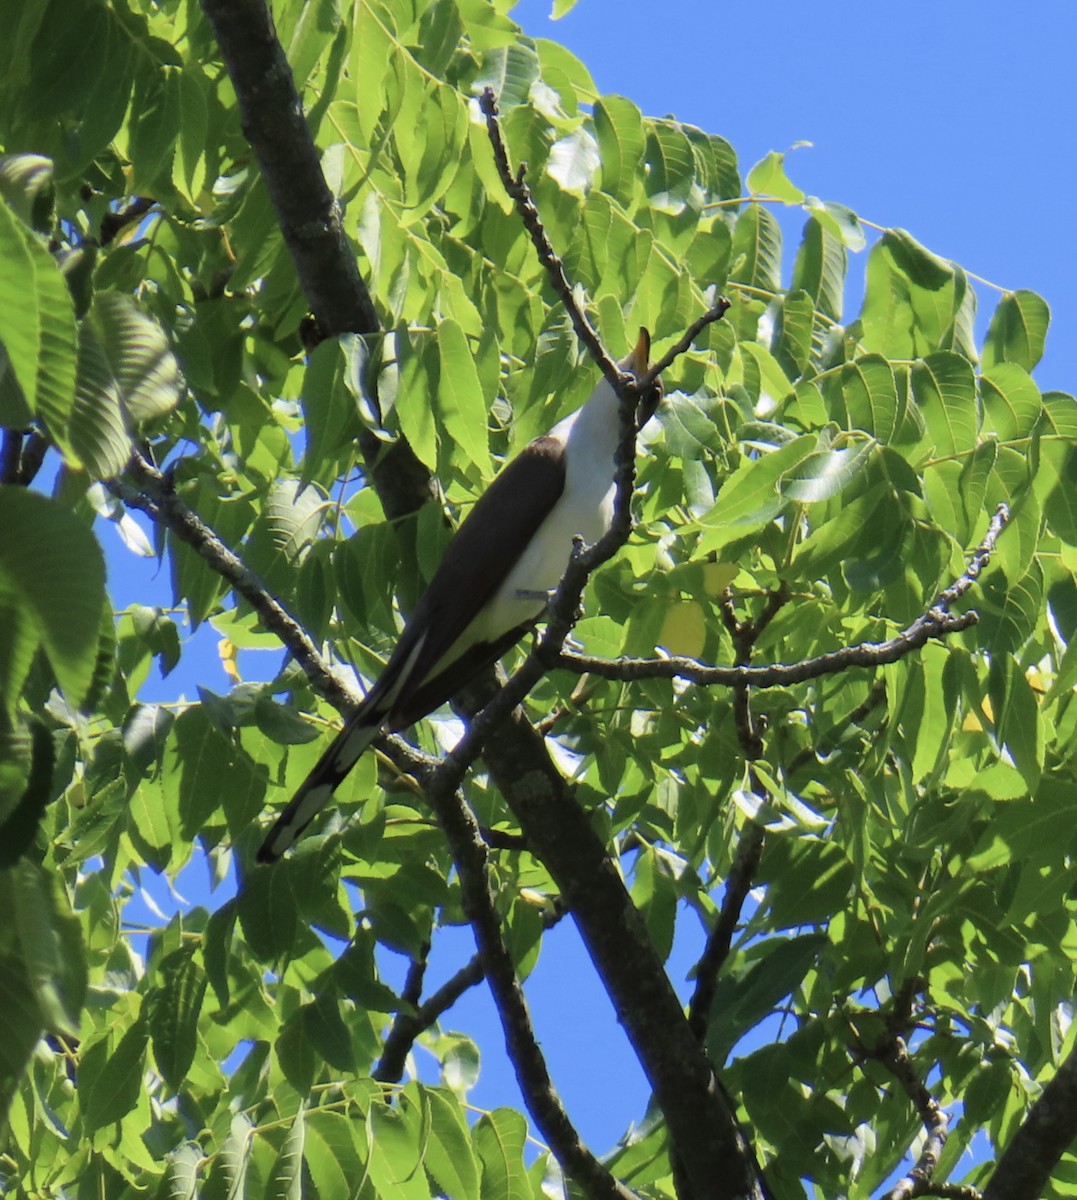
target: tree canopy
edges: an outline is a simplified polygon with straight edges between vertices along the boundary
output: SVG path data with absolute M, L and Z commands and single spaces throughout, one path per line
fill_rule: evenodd
M 994 312 L 980 341 L 970 275 L 899 229 L 874 230 L 843 204 L 804 195 L 773 153 L 746 172 L 723 137 L 598 92 L 585 65 L 556 42 L 523 36 L 506 0 L 202 0 L 52 0 L 11 11 L 0 49 L 0 736 L 0 1184 L 9 1195 L 515 1200 L 546 1195 L 691 1197 L 1068 1196 L 1077 1193 L 1073 858 L 1077 731 L 1077 400 L 1036 386 L 1050 311 L 1032 291 L 985 292 Z M 467 733 L 444 713 L 377 744 L 287 860 L 256 867 L 258 841 L 380 666 L 452 531 L 507 456 L 577 407 L 644 326 L 652 332 L 666 395 L 621 483 L 620 523 L 609 542 L 573 561 L 543 631 L 457 700 Z M 654 1092 L 616 1148 L 585 1146 L 551 1082 L 523 991 L 552 925 L 574 920 Z M 528 1111 L 468 1105 L 484 1047 L 453 1031 L 453 1003 L 471 986 L 490 986 Z M 106 523 L 170 575 L 174 604 L 113 609 L 101 540 Z M 139 699 L 150 671 L 171 672 L 208 622 L 235 685 L 180 704 Z M 221 890 L 148 926 L 129 909 L 148 873 L 174 878 L 196 856 Z M 441 931 L 466 923 L 479 947 L 445 982 L 425 978 Z M 699 947 L 686 1007 L 664 965 L 686 926 Z M 272 680 L 244 680 L 245 648 L 288 651 Z M 867 279 L 857 312 L 846 305 L 846 272 L 864 262 Z M 800 240 L 787 249 L 777 211 L 801 211 Z M 403 988 L 384 977 L 388 954 L 409 962 Z

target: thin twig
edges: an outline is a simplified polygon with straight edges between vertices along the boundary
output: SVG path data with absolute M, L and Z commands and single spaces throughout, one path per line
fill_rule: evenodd
M 957 580 L 938 595 L 930 608 L 896 636 L 881 643 L 864 643 L 831 651 L 797 663 L 757 667 L 745 666 L 722 667 L 705 664 L 694 659 L 674 656 L 657 659 L 601 659 L 563 650 L 559 652 L 556 665 L 577 672 L 623 681 L 651 678 L 682 678 L 701 685 L 773 687 L 791 685 L 853 667 L 875 667 L 895 662 L 933 640 L 969 628 L 979 621 L 978 613 L 973 610 L 953 615 L 947 610 L 955 601 L 968 592 L 987 564 L 1009 515 L 1007 506 L 1001 503 L 992 518 L 987 534 L 971 556 L 967 568 Z M 723 607 L 723 618 L 734 630 L 739 629 L 734 617 Z
M 266 627 L 277 635 L 301 665 L 313 687 L 340 711 L 347 711 L 361 702 L 361 696 L 332 672 L 303 628 L 266 590 L 260 581 L 177 494 L 169 477 L 158 470 L 136 451 L 128 463 L 127 472 L 140 490 L 120 486 L 116 489 L 124 502 L 145 512 L 155 521 L 163 523 L 180 540 L 192 547 L 200 557 L 255 608 Z
M 561 259 L 556 253 L 549 239 L 525 181 L 526 167 L 522 165 L 513 173 L 500 125 L 496 96 L 489 86 L 482 93 L 479 103 L 486 120 L 488 133 L 499 175 L 507 192 L 512 199 L 555 291 L 569 315 L 578 336 L 613 387 L 620 393 L 627 378 L 602 342 L 596 329 L 578 304 Z
M 710 933 L 696 968 L 696 984 L 689 1004 L 688 1015 L 689 1025 L 701 1043 L 705 1041 L 717 986 L 718 975 L 728 956 L 731 942 L 760 860 L 765 836 L 762 826 L 753 821 L 747 824 L 740 838 L 726 881 L 720 913 Z
M 419 1035 L 434 1025 L 440 1018 L 466 991 L 480 983 L 485 976 L 481 956 L 476 954 L 412 1013 L 399 1015 L 386 1039 L 380 1061 L 372 1073 L 373 1078 L 382 1082 L 397 1082 L 401 1078 L 407 1054 Z
M 915 1107 L 924 1126 L 926 1136 L 917 1162 L 904 1178 L 895 1185 L 888 1194 L 887 1200 L 911 1200 L 926 1193 L 938 1164 L 947 1137 L 948 1117 L 916 1072 L 904 1038 L 898 1033 L 884 1035 L 871 1053 L 890 1070 Z
M 100 222 L 100 242 L 102 246 L 108 245 L 126 226 L 141 219 L 156 203 L 154 199 L 146 197 L 135 197 L 133 201 L 126 207 L 117 211 L 107 211 Z
M 886 679 L 880 678 L 873 683 L 865 699 L 834 725 L 825 738 L 822 738 L 816 747 L 807 746 L 793 756 L 785 769 L 785 774 L 790 777 L 807 764 L 832 752 L 844 732 L 863 721 L 876 708 L 886 699 Z

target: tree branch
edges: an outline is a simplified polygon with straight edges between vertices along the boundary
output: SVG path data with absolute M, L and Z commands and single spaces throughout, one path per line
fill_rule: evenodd
M 116 211 L 110 211 L 105 213 L 101 220 L 99 233 L 101 246 L 107 245 L 128 225 L 141 219 L 157 203 L 154 199 L 146 197 L 135 197 L 126 208 Z
M 168 475 L 159 471 L 136 450 L 127 464 L 127 474 L 138 486 L 138 490 L 118 484 L 112 488 L 129 506 L 137 508 L 168 529 L 180 540 L 190 546 L 258 612 L 266 628 L 276 634 L 300 664 L 314 688 L 339 710 L 346 711 L 361 702 L 361 696 L 332 672 L 303 628 L 265 589 L 256 576 L 178 496 Z
M 888 1068 L 912 1102 L 924 1126 L 926 1136 L 917 1162 L 908 1173 L 888 1194 L 888 1200 L 912 1200 L 928 1191 L 947 1137 L 948 1117 L 932 1094 L 916 1073 L 904 1038 L 897 1032 L 884 1035 L 871 1054 Z
M 342 209 L 328 188 L 287 59 L 264 0 L 202 0 L 202 9 L 213 28 L 235 91 L 245 135 L 252 146 L 301 286 L 321 334 L 329 338 L 347 332 L 378 335 L 384 330 L 369 292 L 359 272 L 356 255 L 344 231 Z M 435 496 L 430 477 L 402 435 L 388 446 L 371 431 L 364 428 L 358 439 L 368 474 L 390 521 L 411 514 Z
M 877 643 L 864 643 L 831 651 L 797 663 L 755 667 L 745 665 L 722 667 L 704 664 L 695 659 L 680 657 L 606 660 L 562 650 L 557 653 L 556 665 L 574 671 L 627 682 L 647 678 L 681 678 L 704 686 L 755 687 L 787 686 L 854 667 L 875 667 L 895 662 L 923 646 L 929 641 L 970 627 L 978 622 L 978 614 L 973 610 L 960 614 L 950 614 L 949 607 L 970 589 L 987 564 L 1009 515 L 1007 506 L 1002 504 L 997 509 L 984 539 L 971 556 L 967 568 L 955 582 L 939 594 L 930 608 L 893 638 Z M 731 618 L 723 612 L 727 625 Z
M 481 955 L 476 954 L 424 1002 L 416 1005 L 414 1012 L 401 1010 L 396 1016 L 384 1044 L 382 1054 L 371 1076 L 379 1082 L 396 1083 L 402 1077 L 407 1056 L 416 1039 L 429 1028 L 469 989 L 482 981 L 484 972 Z
M 561 259 L 556 253 L 549 239 L 525 181 L 526 166 L 522 165 L 513 174 L 500 126 L 496 97 L 492 88 L 486 87 L 479 100 L 480 107 L 486 118 L 487 129 L 499 175 L 507 192 L 512 199 L 535 248 L 537 255 L 572 322 L 577 335 L 612 386 L 620 393 L 628 377 L 621 370 L 602 342 L 596 329 L 578 304 Z
M 860 723 L 886 699 L 886 680 L 881 678 L 873 683 L 865 699 L 855 707 L 841 720 L 834 725 L 827 736 L 814 747 L 806 746 L 792 758 L 785 768 L 786 777 L 792 777 L 798 770 L 817 759 L 820 755 L 825 756 L 833 750 L 844 731 Z
M 631 529 L 630 504 L 634 472 L 635 400 L 639 386 L 616 377 L 611 380 L 621 399 L 621 437 L 617 460 L 617 490 L 614 521 L 609 532 L 588 550 L 578 542 L 548 612 L 547 627 L 520 668 L 489 700 L 471 723 L 465 735 L 435 773 L 438 787 L 454 791 L 470 764 L 484 747 L 486 762 L 535 853 L 552 873 L 663 1109 L 679 1163 L 695 1197 L 762 1197 L 768 1194 L 751 1151 L 691 1029 L 643 923 L 605 847 L 554 766 L 541 740 L 516 706 L 553 664 L 577 615 L 582 590 L 591 571 L 622 547 Z M 518 208 L 525 199 L 530 206 L 525 220 L 542 257 L 556 258 L 518 176 Z M 559 292 L 578 330 L 587 326 L 566 280 Z M 500 131 L 487 96 L 487 120 L 497 155 Z M 512 177 L 501 142 L 502 175 Z
M 462 905 L 474 932 L 483 969 L 495 1000 L 510 1054 L 527 1107 L 563 1171 L 593 1197 L 632 1200 L 632 1193 L 613 1177 L 586 1147 L 567 1115 L 554 1086 L 532 1028 L 528 1006 L 503 937 L 487 876 L 487 849 L 475 818 L 448 777 L 436 777 L 426 792 L 441 824 L 460 877 Z
M 739 922 L 744 903 L 750 890 L 761 857 L 765 836 L 761 825 L 753 820 L 747 824 L 738 843 L 726 882 L 721 909 L 696 968 L 696 984 L 689 1004 L 688 1024 L 701 1043 L 705 1041 L 720 971 L 728 956 L 733 935 Z
M 1068 1054 L 1031 1108 L 998 1162 L 983 1194 L 983 1200 L 1035 1200 L 1042 1195 L 1053 1170 L 1064 1152 L 1077 1139 L 1077 1047 Z
M 326 183 L 291 71 L 267 5 L 261 0 L 201 0 L 202 8 L 216 37 L 236 93 L 243 131 L 254 152 L 304 293 L 322 330 L 331 337 L 343 332 L 380 333 L 381 323 L 359 272 L 355 255 L 344 233 L 341 209 Z

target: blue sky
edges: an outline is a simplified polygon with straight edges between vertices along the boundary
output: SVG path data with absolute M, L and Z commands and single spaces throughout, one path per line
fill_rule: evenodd
M 766 153 L 808 141 L 787 159 L 788 173 L 806 192 L 844 203 L 874 223 L 904 227 L 933 251 L 1006 288 L 1031 288 L 1047 298 L 1054 316 L 1045 359 L 1036 374 L 1042 388 L 1077 390 L 1077 305 L 1072 277 L 1077 266 L 1077 94 L 1072 85 L 1077 43 L 1077 7 L 1069 0 L 1041 0 L 1020 10 L 995 2 L 907 0 L 902 6 L 817 0 L 810 4 L 776 0 L 765 6 L 688 0 L 583 0 L 562 22 L 548 22 L 549 0 L 524 0 L 513 13 L 529 34 L 562 41 L 586 63 L 601 90 L 629 96 L 646 114 L 674 116 L 725 136 L 738 152 L 743 172 Z M 646 1085 L 568 921 L 554 931 L 528 989 L 540 1038 L 570 1112 L 599 1153 L 611 1147 L 629 1122 L 643 1117 Z M 483 1047 L 483 1074 L 472 1098 L 478 1105 L 519 1104 L 491 1007 L 482 988 L 473 990 L 446 1025 L 471 1032 Z M 116 601 L 169 602 L 166 570 L 153 581 L 154 564 L 135 563 L 105 528 Z M 685 974 L 701 944 L 701 933 L 690 915 L 682 921 L 671 966 L 675 987 L 686 996 Z M 471 952 L 467 933 L 453 935 L 451 952 L 435 951 L 431 988 Z M 227 686 L 208 630 L 202 636 L 202 682 L 219 691 Z M 992 290 L 979 287 L 982 329 L 996 301 Z M 783 223 L 787 231 L 798 231 L 803 218 L 793 210 Z M 862 278 L 866 255 L 852 258 L 849 274 Z M 174 700 L 178 686 L 170 680 L 154 692 Z

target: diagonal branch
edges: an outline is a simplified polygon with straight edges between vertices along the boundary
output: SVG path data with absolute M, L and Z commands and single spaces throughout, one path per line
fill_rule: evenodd
M 435 773 L 433 789 L 454 792 L 471 762 L 484 748 L 488 765 L 536 855 L 546 864 L 558 885 L 666 1117 L 680 1178 L 687 1180 L 686 1196 L 723 1198 L 767 1196 L 767 1190 L 730 1105 L 689 1025 L 641 919 L 602 841 L 516 706 L 554 662 L 577 615 L 582 590 L 590 573 L 623 545 L 631 529 L 630 504 L 634 473 L 635 401 L 639 387 L 618 380 L 613 383 L 621 399 L 621 426 L 614 522 L 609 532 L 591 549 L 578 542 L 548 611 L 546 629 L 522 665 L 476 716 L 465 735 Z M 535 211 L 525 216 L 542 256 L 548 243 Z M 561 298 L 583 326 L 567 277 Z M 510 770 L 501 770 L 507 745 L 518 754 Z M 495 112 L 486 112 L 492 138 L 500 136 Z M 503 173 L 512 179 L 501 143 Z M 517 190 L 518 208 L 526 197 Z
M 928 1192 L 946 1140 L 948 1128 L 948 1116 L 915 1071 L 904 1037 L 897 1033 L 885 1034 L 871 1054 L 888 1068 L 912 1102 L 924 1126 L 926 1136 L 916 1163 L 906 1176 L 895 1185 L 888 1194 L 887 1200 L 911 1200 Z
M 1062 1155 L 1077 1137 L 1077 1047 L 1068 1054 L 1029 1111 L 1000 1158 L 983 1194 L 983 1200 L 1035 1200 L 1043 1194 L 1052 1172 Z
M 586 1147 L 570 1120 L 555 1089 L 533 1030 L 526 1000 L 502 934 L 487 875 L 487 849 L 474 816 L 452 784 L 444 778 L 436 779 L 427 793 L 441 825 L 460 876 L 462 905 L 474 932 L 483 970 L 495 999 L 510 1055 L 527 1107 L 565 1174 L 579 1184 L 590 1197 L 606 1197 L 612 1200 L 632 1200 L 632 1193 L 611 1175 Z
M 612 386 L 620 393 L 627 379 L 602 342 L 596 329 L 579 305 L 561 259 L 556 253 L 545 230 L 525 179 L 526 168 L 523 164 L 513 174 L 501 129 L 496 98 L 492 88 L 486 87 L 478 102 L 486 119 L 487 129 L 499 175 L 506 190 L 513 201 L 536 250 L 537 255 L 572 322 L 577 335 Z
M 320 326 L 328 337 L 344 332 L 375 333 L 382 327 L 344 231 L 341 208 L 328 187 L 284 50 L 278 39 L 270 11 L 264 0 L 202 0 L 202 8 L 214 31 L 234 87 L 245 134 L 257 158 L 266 187 L 305 295 Z
M 765 835 L 762 825 L 754 821 L 748 823 L 740 839 L 726 880 L 721 909 L 696 968 L 696 983 L 688 1008 L 688 1023 L 701 1043 L 705 1041 L 716 991 L 718 975 L 728 956 L 732 940 L 761 858 Z
M 190 546 L 258 612 L 265 627 L 276 634 L 301 665 L 313 687 L 335 707 L 345 711 L 361 701 L 358 693 L 334 675 L 303 628 L 264 587 L 258 578 L 195 512 L 176 493 L 169 475 L 161 472 L 136 450 L 127 464 L 127 473 L 138 489 L 116 483 L 112 488 L 128 506 L 142 510 L 157 523 L 163 524 L 180 540 Z
M 380 1058 L 372 1072 L 372 1078 L 380 1082 L 395 1083 L 402 1077 L 407 1056 L 419 1035 L 434 1025 L 447 1010 L 469 989 L 482 981 L 484 974 L 481 955 L 476 954 L 422 1004 L 417 1004 L 413 1012 L 403 1010 L 398 1013 L 386 1038 Z

